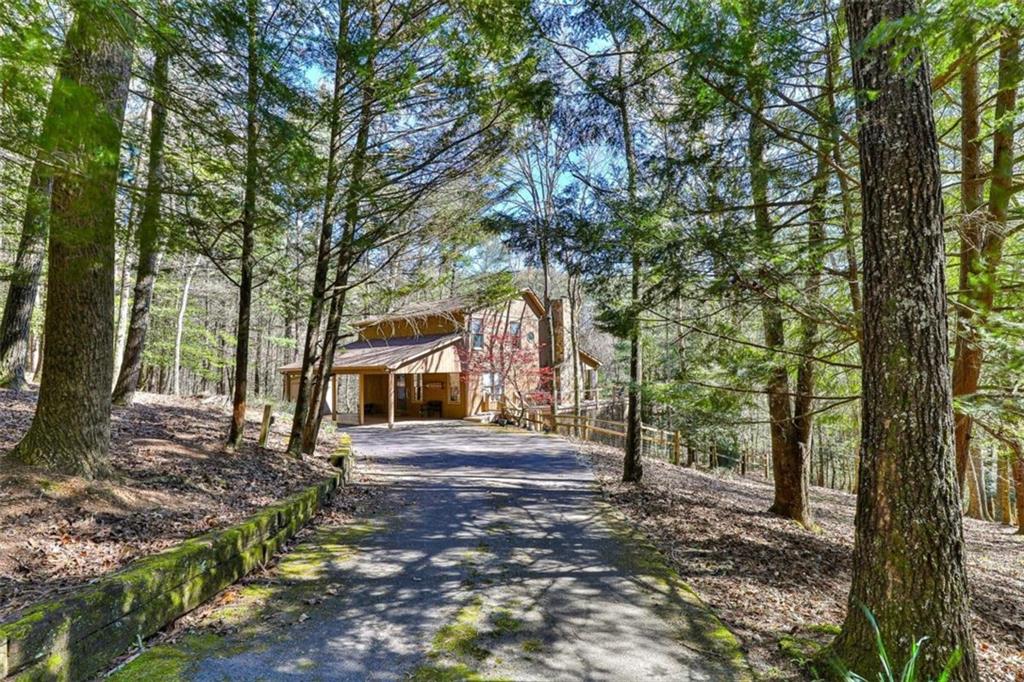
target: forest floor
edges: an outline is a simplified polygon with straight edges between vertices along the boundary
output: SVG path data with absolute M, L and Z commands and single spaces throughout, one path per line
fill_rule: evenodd
M 644 484 L 637 486 L 621 484 L 622 451 L 593 445 L 584 446 L 594 465 L 607 498 L 630 517 L 663 551 L 680 574 L 696 590 L 742 641 L 752 666 L 765 678 L 800 676 L 781 643 L 803 638 L 826 642 L 843 619 L 850 582 L 855 497 L 848 493 L 815 487 L 810 494 L 818 529 L 815 533 L 766 512 L 772 500 L 772 487 L 764 480 L 706 473 L 655 460 L 645 460 Z M 1024 538 L 1007 526 L 966 520 L 969 580 L 973 591 L 974 627 L 984 680 L 1024 682 Z
M 138 394 L 134 406 L 113 410 L 111 459 L 115 476 L 105 481 L 87 481 L 74 477 L 41 474 L 27 469 L 0 470 L 0 620 L 31 603 L 53 598 L 145 555 L 156 553 L 193 536 L 236 523 L 253 512 L 321 480 L 335 471 L 325 460 L 316 458 L 299 461 L 283 454 L 289 424 L 276 422 L 266 448 L 256 445 L 262 411 L 260 405 L 249 411 L 245 445 L 235 454 L 226 454 L 223 447 L 229 416 L 225 400 Z M 0 454 L 9 451 L 29 427 L 37 394 L 0 391 Z M 325 446 L 333 429 L 324 429 Z

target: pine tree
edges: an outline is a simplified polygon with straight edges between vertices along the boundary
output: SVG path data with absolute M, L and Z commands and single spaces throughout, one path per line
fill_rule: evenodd
M 110 390 L 113 370 L 114 208 L 121 134 L 132 64 L 135 21 L 133 14 L 108 3 L 85 0 L 74 3 L 75 19 L 67 37 L 51 103 L 42 146 L 48 157 L 62 161 L 53 171 L 47 280 L 48 296 L 44 327 L 47 369 L 40 386 L 36 412 L 28 432 L 7 458 L 10 462 L 40 466 L 49 470 L 92 477 L 105 472 L 110 440 Z
M 929 637 L 917 667 L 922 679 L 936 679 L 956 651 L 962 658 L 951 679 L 972 682 L 979 676 L 971 631 L 960 499 L 954 466 L 952 399 L 948 355 L 941 177 L 927 60 L 920 48 L 903 44 L 904 34 L 881 30 L 918 14 L 916 0 L 853 0 L 846 5 L 856 93 L 863 202 L 864 308 L 862 445 L 852 584 L 846 618 L 833 648 L 841 660 L 860 675 L 871 679 L 881 668 L 873 630 L 861 608 L 869 609 L 880 625 L 882 639 L 893 660 L 906 661 L 913 641 Z

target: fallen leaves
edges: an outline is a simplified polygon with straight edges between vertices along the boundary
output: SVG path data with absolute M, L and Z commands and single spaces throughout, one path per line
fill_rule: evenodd
M 729 475 L 713 475 L 655 460 L 645 461 L 645 481 L 640 487 L 620 483 L 622 453 L 605 447 L 586 445 L 583 450 L 591 457 L 606 497 L 633 520 L 663 550 L 683 577 L 707 600 L 742 641 L 752 663 L 763 675 L 775 670 L 798 680 L 800 674 L 779 651 L 779 634 L 839 625 L 844 617 L 850 577 L 855 497 L 844 492 L 812 487 L 812 507 L 819 529 L 814 533 L 767 512 L 773 493 L 768 481 Z M 968 550 L 968 568 L 974 603 L 974 627 L 985 681 L 1024 681 L 1024 541 L 1005 526 L 968 520 L 965 528 Z
M 134 406 L 115 410 L 112 425 L 112 479 L 92 482 L 70 477 L 52 476 L 28 469 L 0 472 L 0 619 L 34 602 L 55 597 L 145 555 L 161 551 L 187 538 L 235 523 L 256 510 L 320 480 L 334 470 L 323 460 L 315 458 L 300 461 L 282 455 L 284 433 L 274 433 L 276 450 L 258 448 L 250 440 L 234 455 L 225 455 L 222 445 L 228 417 L 221 403 L 140 393 Z M 36 394 L 0 391 L 0 453 L 14 446 L 31 421 Z M 259 415 L 251 415 L 247 435 L 256 439 Z

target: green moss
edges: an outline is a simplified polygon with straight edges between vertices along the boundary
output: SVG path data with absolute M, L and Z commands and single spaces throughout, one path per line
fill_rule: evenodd
M 161 682 L 175 682 L 186 679 L 186 671 L 195 660 L 220 646 L 223 640 L 218 635 L 211 633 L 190 634 L 176 644 L 155 646 L 145 651 L 107 678 L 116 682 L 131 682 L 135 680 L 143 680 Z
M 505 634 L 514 633 L 521 629 L 523 624 L 522 621 L 514 617 L 509 609 L 500 609 L 491 614 L 490 618 L 491 622 L 494 627 L 491 634 L 496 636 Z
M 482 598 L 477 596 L 459 611 L 452 622 L 443 626 L 434 637 L 432 654 L 436 655 L 445 653 L 460 657 L 470 657 L 480 661 L 491 654 L 479 644 L 480 633 L 478 627 L 482 610 Z
M 184 673 L 191 659 L 186 653 L 172 646 L 156 646 L 144 652 L 114 673 L 107 679 L 116 682 L 129 682 L 133 680 L 146 680 L 152 682 L 175 682 L 184 679 Z
M 702 601 L 694 590 L 685 582 L 660 551 L 609 504 L 600 505 L 602 518 L 622 549 L 615 559 L 616 563 L 635 577 L 651 585 L 654 590 L 666 597 L 655 604 L 654 609 L 659 616 L 676 628 L 676 638 L 690 647 L 706 648 L 733 664 L 738 679 L 749 679 L 751 675 L 738 641 L 735 636 Z
M 783 654 L 801 668 L 807 667 L 819 654 L 822 648 L 821 645 L 812 639 L 785 634 L 779 638 L 779 647 Z
M 840 625 L 831 623 L 822 623 L 820 624 L 814 624 L 807 627 L 807 631 L 832 636 L 838 636 L 841 631 Z
M 540 652 L 544 646 L 540 639 L 531 638 L 523 641 L 521 645 L 522 650 L 526 653 L 532 654 Z

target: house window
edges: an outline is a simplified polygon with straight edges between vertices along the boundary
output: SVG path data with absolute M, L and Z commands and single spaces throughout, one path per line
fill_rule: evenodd
M 423 374 L 413 374 L 413 398 L 414 402 L 422 402 L 423 396 Z
M 521 348 L 521 323 L 518 321 L 511 321 L 509 324 L 509 331 L 512 341 L 513 348 Z
M 478 318 L 470 320 L 471 344 L 472 349 L 483 349 L 484 345 L 483 325 L 483 321 Z
M 492 399 L 502 398 L 503 393 L 502 376 L 497 373 L 484 373 L 482 376 L 482 388 L 485 395 Z
M 454 404 L 459 404 L 461 401 L 461 391 L 460 376 L 457 374 L 452 374 L 449 376 L 448 391 L 448 402 Z

